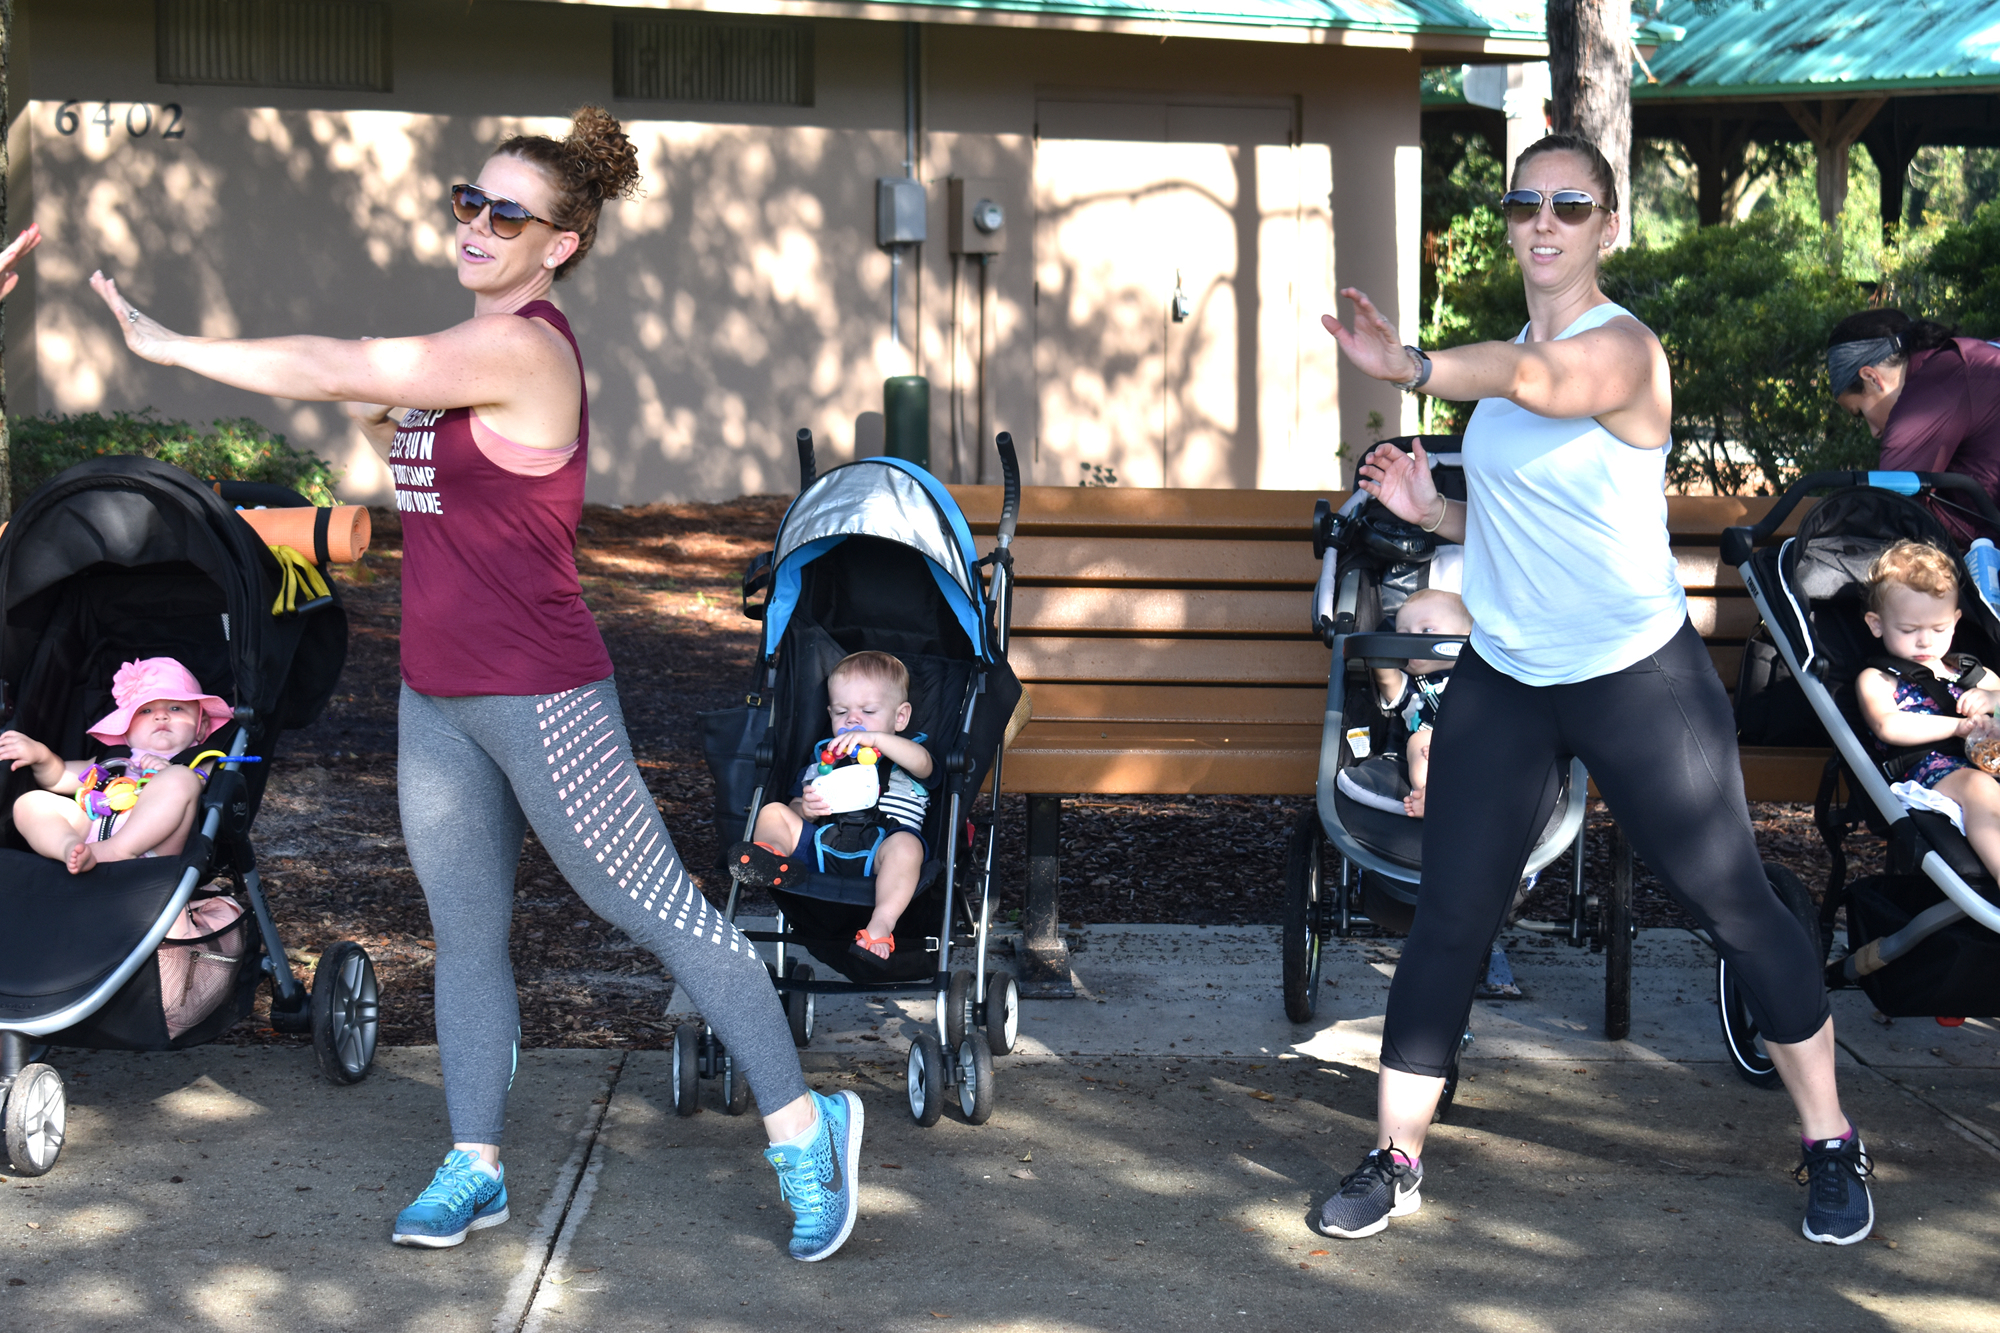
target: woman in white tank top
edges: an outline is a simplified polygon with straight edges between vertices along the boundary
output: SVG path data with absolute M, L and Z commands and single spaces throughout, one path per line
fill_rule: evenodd
M 1357 483 L 1402 518 L 1465 545 L 1464 598 L 1476 624 L 1433 739 L 1418 912 L 1390 991 L 1382 1054 L 1376 1148 L 1341 1183 L 1315 1221 L 1321 1233 L 1346 1238 L 1371 1234 L 1419 1205 L 1422 1146 L 1488 950 L 1506 914 L 1542 809 L 1573 755 L 1582 760 L 1644 861 L 1710 934 L 1739 977 L 1803 1125 L 1808 1239 L 1851 1245 L 1873 1228 L 1866 1153 L 1841 1109 L 1835 1084 L 1833 1031 L 1815 946 L 1767 884 L 1746 809 L 1729 700 L 1688 617 L 1668 539 L 1663 481 L 1673 408 L 1669 366 L 1657 337 L 1599 290 L 1598 263 L 1618 235 L 1614 177 L 1594 145 L 1574 136 L 1551 136 L 1522 153 L 1502 211 L 1524 278 L 1530 322 L 1517 338 L 1426 354 L 1403 345 L 1363 292 L 1342 290 L 1357 308 L 1352 323 L 1322 319 L 1351 364 L 1369 376 L 1456 401 L 1478 401 L 1462 445 L 1469 501 L 1449 502 L 1433 486 L 1424 452 L 1382 445 L 1363 461 Z

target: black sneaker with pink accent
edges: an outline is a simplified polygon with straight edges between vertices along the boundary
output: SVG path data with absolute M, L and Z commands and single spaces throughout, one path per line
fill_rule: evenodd
M 1366 1237 L 1384 1229 L 1390 1217 L 1410 1215 L 1420 1208 L 1421 1163 L 1406 1163 L 1391 1146 L 1369 1152 L 1359 1167 L 1342 1179 L 1333 1195 L 1326 1200 L 1313 1226 L 1322 1235 L 1348 1239 Z

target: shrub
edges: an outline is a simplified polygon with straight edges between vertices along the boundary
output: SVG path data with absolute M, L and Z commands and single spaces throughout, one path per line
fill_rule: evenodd
M 140 455 L 177 465 L 202 478 L 265 482 L 288 486 L 318 505 L 334 504 L 332 488 L 337 478 L 327 461 L 292 446 L 250 419 L 216 420 L 206 432 L 185 422 L 159 420 L 150 409 L 139 413 L 52 415 L 13 418 L 9 420 L 12 492 L 17 505 L 48 480 L 82 460 L 110 455 Z
M 1969 219 L 1943 227 L 1927 250 L 1891 279 L 1891 301 L 1913 314 L 1921 313 L 1941 322 L 1958 325 L 1964 335 L 1983 338 L 2000 338 L 2000 200 L 1983 204 Z
M 1769 490 L 1808 470 L 1866 467 L 1877 451 L 1864 425 L 1835 408 L 1824 387 L 1823 352 L 1833 323 L 1865 304 L 1865 293 L 1839 272 L 1829 244 L 1815 224 L 1767 212 L 1731 226 L 1698 229 L 1666 246 L 1625 250 L 1606 259 L 1600 279 L 1603 291 L 1659 334 L 1674 380 L 1674 447 L 1667 464 L 1670 483 L 1730 494 Z M 1441 345 L 1480 339 L 1512 339 L 1528 320 L 1521 278 L 1494 216 L 1489 247 L 1472 247 L 1462 282 L 1443 291 L 1425 332 Z M 1449 404 L 1433 414 L 1434 429 L 1459 429 L 1472 404 Z

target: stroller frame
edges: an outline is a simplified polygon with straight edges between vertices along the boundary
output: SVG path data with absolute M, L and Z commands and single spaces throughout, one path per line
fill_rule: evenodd
M 924 938 L 926 951 L 939 955 L 933 975 L 903 980 L 820 980 L 800 957 L 806 950 L 780 904 L 775 929 L 742 929 L 749 941 L 773 946 L 772 981 L 784 1001 L 795 1044 L 807 1046 L 815 1026 L 815 996 L 827 994 L 935 994 L 935 1020 L 914 1036 L 908 1058 L 907 1085 L 910 1113 L 922 1127 L 936 1124 L 950 1096 L 970 1123 L 983 1124 L 993 1109 L 993 1057 L 1011 1052 L 1018 1034 L 1019 984 L 1010 972 L 985 970 L 991 927 L 996 831 L 994 811 L 967 819 L 958 782 L 947 791 L 941 868 L 937 878 L 941 900 L 941 934 Z M 681 1024 L 675 1031 L 673 1092 L 677 1114 L 692 1115 L 698 1108 L 698 1078 L 722 1078 L 724 1109 L 735 1115 L 747 1109 L 749 1092 L 718 1034 L 705 1022 Z M 995 440 L 1003 471 L 1003 503 L 994 550 L 977 564 L 991 567 L 990 598 L 980 614 L 991 614 L 994 660 L 1005 663 L 1013 582 L 1012 544 L 1020 509 L 1019 467 L 1012 435 L 1001 431 Z M 945 749 L 944 772 L 956 776 L 976 771 L 968 742 L 981 699 L 988 691 L 989 665 L 976 671 L 957 716 L 957 734 Z M 986 833 L 985 846 L 973 872 L 977 905 L 965 904 L 970 919 L 963 928 L 956 923 L 959 830 L 969 822 Z M 750 841 L 777 763 L 774 741 L 767 732 L 755 754 L 757 778 L 740 837 Z M 761 621 L 770 602 L 754 606 L 749 598 L 774 577 L 767 557 L 760 557 L 744 581 L 744 613 Z M 796 436 L 802 498 L 818 477 L 811 432 L 802 428 Z M 1003 789 L 1004 743 L 995 748 L 990 776 L 994 810 Z M 768 655 L 759 665 L 766 709 L 777 682 L 777 669 Z M 741 904 L 742 886 L 732 878 L 723 915 L 734 924 Z M 953 952 L 970 950 L 974 966 L 953 966 Z
M 1871 488 L 1913 498 L 1945 490 L 1965 499 L 1988 525 L 2000 530 L 2000 513 L 1979 483 L 1965 475 L 1944 473 L 1859 471 L 1814 473 L 1794 481 L 1757 525 L 1726 528 L 1721 541 L 1721 559 L 1738 570 L 1784 663 L 1833 743 L 1836 755 L 1829 760 L 1817 803 L 1816 820 L 1833 860 L 1826 896 L 1814 915 L 1822 959 L 1831 945 L 1834 916 L 1845 899 L 1845 861 L 1829 808 L 1840 778 L 1865 797 L 1888 827 L 1891 849 L 1903 847 L 1912 871 L 1933 883 L 1945 900 L 1919 912 L 1901 929 L 1824 963 L 1828 988 L 1850 986 L 1911 953 L 1924 941 L 1967 918 L 2000 935 L 2000 908 L 1968 880 L 1963 839 L 1942 815 L 1913 813 L 1890 791 L 1890 783 L 1841 710 L 1825 680 L 1832 663 L 1814 637 L 1811 616 L 1778 572 L 1796 538 L 1786 538 L 1773 561 L 1767 559 L 1769 542 L 1809 491 L 1832 489 Z M 1741 1076 L 1774 1087 L 1777 1079 L 1746 1010 L 1732 995 L 1733 978 L 1718 960 L 1718 995 L 1725 1041 Z M 1960 602 L 1975 597 L 1991 628 L 2000 624 L 2000 607 L 1991 606 L 1972 578 L 1961 578 Z
M 87 527 L 64 503 L 92 504 L 95 494 L 125 517 L 141 510 L 114 494 L 136 492 L 202 537 L 206 550 L 225 561 L 226 576 L 210 572 L 238 624 L 223 630 L 238 687 L 258 698 L 235 705 L 228 748 L 204 788 L 171 892 L 129 952 L 81 991 L 39 1013 L 33 996 L 0 996 L 0 1093 L 8 1153 L 18 1174 L 40 1176 L 53 1167 L 63 1144 L 66 1098 L 59 1073 L 42 1061 L 52 1042 L 109 1007 L 152 960 L 180 914 L 208 880 L 226 874 L 254 922 L 233 990 L 217 1012 L 174 1040 L 174 1048 L 211 1039 L 239 1019 L 259 978 L 268 978 L 272 989 L 270 1021 L 278 1031 L 312 1034 L 319 1066 L 329 1081 L 349 1085 L 367 1076 L 378 1033 L 378 990 L 366 952 L 349 940 L 332 944 L 322 956 L 309 991 L 292 970 L 262 884 L 249 834 L 268 768 L 252 777 L 245 764 L 270 761 L 280 729 L 301 725 L 298 701 L 286 699 L 270 717 L 256 706 L 285 697 L 267 681 L 260 651 L 272 632 L 265 627 L 276 562 L 257 533 L 233 514 L 232 505 L 300 507 L 308 502 L 284 487 L 224 481 L 211 489 L 180 469 L 150 460 L 112 457 L 81 464 L 56 477 L 21 505 L 0 544 L 0 593 L 14 610 L 16 558 L 46 516 Z M 161 554 L 158 535 L 120 533 L 106 542 L 95 566 L 64 565 L 51 589 L 102 565 L 143 570 Z M 31 668 L 9 681 L 0 726 L 12 725 L 21 706 L 16 690 L 39 682 Z M 330 596 L 300 604 L 279 640 L 339 603 Z M 137 880 L 144 863 L 127 861 L 92 873 Z M 80 1045 L 121 1046 L 128 1040 L 85 1033 Z M 7 857 L 28 857 L 32 873 L 47 873 L 33 854 L 8 850 Z M 254 734 L 263 737 L 263 756 L 246 754 Z M 324 697 L 303 704 L 316 715 Z M 43 577 L 53 558 L 39 553 Z

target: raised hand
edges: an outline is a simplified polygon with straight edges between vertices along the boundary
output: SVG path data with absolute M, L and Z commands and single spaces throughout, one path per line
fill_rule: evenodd
M 1407 382 L 1417 373 L 1418 365 L 1391 324 L 1384 318 L 1365 293 L 1355 288 L 1342 288 L 1339 294 L 1353 302 L 1355 310 L 1351 323 L 1344 324 L 1331 314 L 1323 315 L 1321 322 L 1347 357 L 1358 369 L 1377 379 L 1396 382 Z
M 40 243 L 41 235 L 38 224 L 31 224 L 0 252 L 0 299 L 4 299 L 17 285 L 20 275 L 15 271 L 19 260 L 31 251 Z
M 162 365 L 174 365 L 170 353 L 171 346 L 180 336 L 141 312 L 121 295 L 114 280 L 97 271 L 93 273 L 90 283 L 116 317 L 128 347 L 141 358 Z
M 1420 525 L 1435 525 L 1439 517 L 1439 499 L 1425 450 L 1419 440 L 1414 442 L 1414 453 L 1407 454 L 1393 444 L 1378 445 L 1363 460 L 1357 472 L 1356 482 L 1361 489 L 1378 499 L 1398 517 Z

